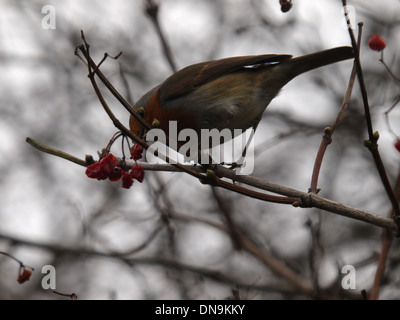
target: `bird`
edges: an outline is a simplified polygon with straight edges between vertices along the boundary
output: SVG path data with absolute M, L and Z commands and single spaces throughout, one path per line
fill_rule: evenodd
M 148 91 L 134 104 L 133 109 L 151 128 L 152 124 L 169 135 L 169 122 L 176 121 L 178 133 L 184 129 L 191 129 L 200 135 L 202 129 L 215 129 L 220 130 L 227 129 L 232 132 L 236 129 L 245 130 L 249 128 L 256 128 L 265 110 L 272 100 L 288 82 L 302 73 L 327 65 L 341 61 L 354 58 L 354 53 L 352 47 L 344 46 L 325 50 L 297 57 L 287 54 L 267 54 L 231 57 L 198 63 L 186 67 L 173 74 L 160 84 Z M 130 130 L 134 135 L 143 137 L 146 133 L 145 127 L 131 114 L 129 121 Z

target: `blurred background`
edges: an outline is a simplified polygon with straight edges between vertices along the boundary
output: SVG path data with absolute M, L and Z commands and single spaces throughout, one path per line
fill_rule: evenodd
M 42 266 L 53 265 L 56 271 L 56 291 L 68 294 L 74 293 L 81 299 L 306 299 L 313 297 L 269 268 L 254 254 L 245 250 L 238 250 L 231 238 L 223 211 L 227 211 L 241 231 L 263 251 L 293 271 L 299 279 L 311 285 L 321 298 L 360 299 L 362 290 L 371 290 L 381 244 L 381 228 L 313 208 L 303 209 L 260 201 L 206 185 L 185 174 L 147 171 L 143 184 L 137 182 L 128 190 L 121 188 L 119 183 L 87 179 L 84 167 L 38 151 L 24 141 L 29 137 L 83 159 L 87 153 L 95 157 L 117 130 L 104 111 L 91 86 L 85 65 L 74 55 L 75 47 L 81 43 L 80 30 L 84 30 L 94 60 L 99 61 L 105 52 L 114 55 L 122 51 L 123 55 L 116 61 L 109 58 L 100 68 L 124 97 L 133 102 L 172 73 L 153 23 L 147 14 L 145 1 L 18 1 L 0 0 L 0 152 L 0 251 L 10 254 L 35 269 L 29 282 L 18 284 L 19 264 L 5 255 L 0 255 L 0 299 L 69 299 L 42 288 Z M 277 0 L 160 0 L 158 14 L 159 23 L 178 69 L 197 62 L 239 55 L 278 53 L 300 55 L 350 43 L 348 32 L 344 25 L 341 1 L 294 1 L 291 11 L 283 13 Z M 254 176 L 306 192 L 309 186 L 315 157 L 325 128 L 333 122 L 342 102 L 352 65 L 350 60 L 309 72 L 293 80 L 269 106 L 256 134 Z M 376 32 L 386 38 L 385 61 L 395 75 L 399 75 L 400 1 L 348 1 L 354 7 L 356 20 L 364 23 L 361 53 L 374 127 L 380 134 L 380 151 L 391 182 L 398 176 L 400 153 L 392 146 L 400 133 L 400 106 L 393 107 L 386 122 L 385 114 L 399 94 L 399 85 L 379 61 L 381 54 L 367 48 L 367 37 Z M 319 184 L 321 196 L 384 216 L 389 216 L 391 207 L 369 152 L 362 144 L 367 137 L 360 90 L 356 83 L 347 114 L 336 131 L 323 163 Z M 388 260 L 387 269 L 381 289 L 381 299 L 398 299 L 400 295 L 400 248 L 395 238 Z M 355 289 L 346 290 L 341 287 L 341 267 L 353 264 L 357 273 Z M 128 125 L 129 114 L 104 90 L 108 102 L 121 122 Z M 48 4 L 55 10 L 55 29 L 43 29 L 43 21 L 50 12 L 41 10 Z M 111 150 L 116 156 L 122 156 L 118 142 Z

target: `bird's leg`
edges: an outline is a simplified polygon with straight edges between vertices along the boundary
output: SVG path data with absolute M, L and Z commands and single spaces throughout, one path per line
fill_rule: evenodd
M 246 156 L 247 151 L 249 148 L 254 136 L 256 130 L 261 120 L 262 115 L 261 115 L 256 118 L 256 121 L 252 127 L 252 130 L 249 138 L 247 141 L 246 145 L 243 150 L 240 159 L 232 164 L 230 168 L 231 169 L 242 166 L 244 162 L 244 160 Z
M 216 126 L 216 129 L 220 131 L 225 127 L 226 123 L 230 121 L 233 116 L 234 115 L 230 114 L 224 119 Z M 216 161 L 211 155 L 211 152 L 209 152 L 208 155 L 208 164 L 214 166 L 212 167 L 216 167 L 217 164 L 222 165 L 226 164 L 223 162 Z M 207 146 L 211 146 L 210 151 L 213 146 L 212 142 L 213 142 L 212 138 L 210 136 L 209 144 L 208 142 Z M 226 142 L 225 140 L 221 140 L 220 143 L 220 145 Z M 201 150 L 199 150 L 199 158 L 201 155 Z M 206 152 L 205 150 L 202 152 Z M 199 162 L 200 164 L 200 159 Z

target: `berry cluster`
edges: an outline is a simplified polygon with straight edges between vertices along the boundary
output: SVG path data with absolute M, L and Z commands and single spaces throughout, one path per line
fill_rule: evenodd
M 101 180 L 119 181 L 121 178 L 123 188 L 129 189 L 132 185 L 135 179 L 140 182 L 142 182 L 144 178 L 144 169 L 140 166 L 134 166 L 128 171 L 123 170 L 119 165 L 118 167 L 116 158 L 113 154 L 109 153 L 107 156 L 103 157 L 100 161 L 88 166 L 86 170 L 86 174 L 89 178 Z M 136 161 L 142 158 L 143 147 L 138 144 L 133 145 L 130 150 L 132 159 Z

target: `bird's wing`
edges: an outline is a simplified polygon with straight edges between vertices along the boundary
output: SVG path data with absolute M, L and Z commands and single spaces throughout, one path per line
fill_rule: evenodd
M 187 94 L 194 90 L 197 87 L 220 76 L 236 71 L 244 67 L 249 66 L 265 65 L 271 63 L 278 63 L 291 58 L 291 55 L 280 55 L 270 54 L 268 55 L 258 55 L 234 57 L 200 63 L 188 66 L 172 75 L 163 82 L 159 90 L 160 98 L 165 101 L 165 100 L 174 99 Z

